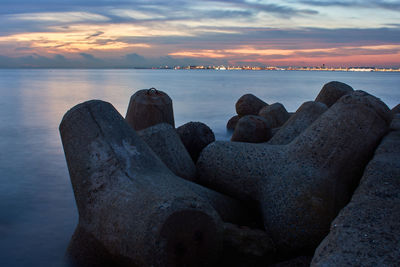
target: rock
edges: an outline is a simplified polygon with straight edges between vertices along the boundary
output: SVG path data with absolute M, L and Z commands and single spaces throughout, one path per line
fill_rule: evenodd
M 165 93 L 161 91 L 152 88 L 150 89 L 146 89 L 140 90 L 131 96 L 126 116 L 126 120 L 131 127 L 136 130 L 140 130 L 161 123 L 168 123 L 175 127 L 174 120 L 172 101 L 170 97 Z
M 391 111 L 392 115 L 399 113 L 400 113 L 400 104 L 396 105 L 398 106 L 393 107 Z
M 237 114 L 240 116 L 251 115 L 257 115 L 261 108 L 265 107 L 263 106 L 267 106 L 269 105 L 254 95 L 252 94 L 245 94 L 239 98 L 235 105 Z
M 231 138 L 231 141 L 239 142 L 258 143 L 264 142 L 268 141 L 271 137 L 271 129 L 270 125 L 267 120 L 262 117 L 253 115 L 246 115 L 241 118 L 238 122 Z
M 341 82 L 336 81 L 332 81 L 324 85 L 323 87 L 316 98 L 315 101 L 321 102 L 327 105 L 329 109 L 336 101 L 340 99 L 343 95 L 348 94 L 354 91 L 353 88 L 346 84 Z
M 386 105 L 376 98 L 361 91 L 344 96 L 293 141 L 285 146 L 216 141 L 203 150 L 197 165 L 199 183 L 239 199 L 257 201 L 262 212 L 265 228 L 269 230 L 280 253 L 300 253 L 313 251 L 329 230 L 329 224 L 347 203 L 366 165 L 382 137 L 387 132 L 390 121 L 390 112 Z
M 400 266 L 400 182 L 400 128 L 390 132 L 382 141 L 377 149 L 373 158 L 368 164 L 359 185 L 350 202 L 339 214 L 332 223 L 330 232 L 316 250 L 311 266 Z M 394 120 L 400 123 L 400 116 L 397 116 Z
M 237 215 L 244 209 L 234 200 L 215 192 L 175 176 L 126 122 L 111 104 L 97 100 L 77 105 L 65 114 L 60 125 L 60 132 L 72 184 L 79 213 L 79 224 L 68 251 L 75 252 L 85 250 L 87 246 L 96 246 L 86 251 L 97 251 L 101 255 L 109 254 L 114 262 L 132 266 L 166 266 L 189 265 L 200 266 L 214 264 L 221 250 L 223 242 L 223 227 L 222 220 L 233 222 L 246 214 Z
M 320 102 L 309 101 L 302 104 L 299 108 L 294 115 L 291 116 L 288 120 L 281 128 L 271 139 L 268 143 L 272 145 L 282 145 L 290 143 L 290 142 L 308 127 L 323 113 L 328 109 L 326 105 Z
M 177 132 L 179 135 L 185 147 L 189 153 L 193 161 L 196 162 L 200 154 L 204 147 L 211 143 L 215 141 L 215 137 L 213 132 L 206 124 L 199 122 L 189 122 L 177 128 Z
M 190 181 L 194 181 L 196 177 L 196 167 L 175 129 L 169 124 L 165 123 L 161 123 L 137 132 L 138 134 L 173 173 Z
M 253 229 L 246 227 L 240 227 L 236 225 L 228 223 L 224 223 L 224 239 L 223 266 L 265 266 L 272 262 L 276 249 L 270 236 L 267 232 L 257 229 Z
M 268 120 L 272 128 L 280 127 L 281 126 L 289 119 L 290 115 L 286 110 L 284 106 L 280 103 L 274 103 L 274 104 L 264 107 L 259 111 L 258 115 Z
M 234 130 L 236 126 L 238 121 L 239 121 L 240 117 L 237 115 L 233 116 L 232 119 L 231 117 L 227 123 L 226 128 L 231 131 L 233 131 Z

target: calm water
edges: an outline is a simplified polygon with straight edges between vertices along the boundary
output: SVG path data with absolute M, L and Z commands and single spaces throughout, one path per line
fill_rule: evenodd
M 391 108 L 400 102 L 400 73 L 307 72 L 263 71 L 191 71 L 156 70 L 0 70 L 0 262 L 2 266 L 64 266 L 64 253 L 78 220 L 77 212 L 59 135 L 58 126 L 64 113 L 75 104 L 91 99 L 101 99 L 112 103 L 122 115 L 125 115 L 130 96 L 138 89 L 155 87 L 168 93 L 173 100 L 176 126 L 192 121 L 201 121 L 209 125 L 214 131 L 218 139 L 226 139 L 225 125 L 228 119 L 235 113 L 234 104 L 239 97 L 246 93 L 253 93 L 269 103 L 282 102 L 289 111 L 295 111 L 302 102 L 314 99 L 324 83 L 335 80 L 347 83 L 355 89 L 364 90 L 381 98 Z

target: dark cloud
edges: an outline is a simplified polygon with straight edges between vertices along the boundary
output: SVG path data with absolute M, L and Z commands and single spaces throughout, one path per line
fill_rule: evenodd
M 85 53 L 80 53 L 79 55 L 83 57 L 83 58 L 87 60 L 94 61 L 99 60 L 95 58 L 96 57 L 91 54 Z
M 105 33 L 101 31 L 97 31 L 97 32 L 92 34 L 85 38 L 88 39 L 93 39 L 91 38 L 99 36 Z
M 379 1 L 377 0 L 370 1 L 366 0 L 362 1 L 350 1 L 352 0 L 346 1 L 324 1 L 318 0 L 320 1 L 312 0 L 301 0 L 298 2 L 312 6 L 318 6 L 327 7 L 332 6 L 347 7 L 351 7 L 374 8 L 380 8 L 389 10 L 393 10 L 400 11 L 400 2 Z
M 207 65 L 214 65 L 227 64 L 226 60 L 215 59 L 189 58 L 177 58 L 168 56 L 158 57 L 144 57 L 135 53 L 129 54 L 123 57 L 109 58 L 108 59 L 98 58 L 90 54 L 84 53 L 80 53 L 81 58 L 66 58 L 65 56 L 58 54 L 52 57 L 47 57 L 34 54 L 28 56 L 16 57 L 0 56 L 0 68 L 147 68 L 169 66 Z
M 330 29 L 312 28 L 294 29 L 250 28 L 222 28 L 216 27 L 207 29 L 236 31 L 239 33 L 221 33 L 205 32 L 196 36 L 184 36 L 128 37 L 121 37 L 116 40 L 127 43 L 150 43 L 162 47 L 173 47 L 177 50 L 190 49 L 229 49 L 244 45 L 249 45 L 257 48 L 296 49 L 321 48 L 342 47 L 356 44 L 361 45 L 386 44 L 393 44 L 400 43 L 400 28 L 355 29 Z
M 259 2 L 249 2 L 245 0 L 227 0 L 229 1 L 221 0 L 208 0 L 206 1 L 213 2 L 230 3 L 246 9 L 249 9 L 261 11 L 276 14 L 278 14 L 282 16 L 287 16 L 287 17 L 299 15 L 312 15 L 317 14 L 319 13 L 315 10 L 309 9 L 299 9 L 291 7 L 287 5 L 281 5 L 271 4 Z

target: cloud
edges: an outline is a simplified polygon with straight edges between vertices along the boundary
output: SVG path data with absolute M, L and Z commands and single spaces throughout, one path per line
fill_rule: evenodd
M 63 62 L 67 67 L 83 64 L 87 66 L 140 66 L 156 66 L 160 64 L 182 64 L 190 61 L 202 63 L 230 61 L 243 62 L 253 61 L 258 62 L 267 58 L 276 59 L 288 56 L 284 51 L 297 51 L 297 56 L 308 57 L 322 57 L 329 53 L 333 56 L 342 56 L 344 47 L 387 45 L 400 43 L 400 30 L 397 14 L 386 10 L 398 10 L 399 3 L 395 1 L 356 1 L 272 0 L 213 0 L 195 1 L 173 0 L 168 1 L 154 0 L 74 0 L 57 2 L 52 0 L 0 0 L 0 24 L 6 26 L 0 28 L 0 53 L 11 58 L 20 58 L 20 61 L 7 60 L 8 62 L 44 64 L 50 62 L 62 63 L 62 58 L 52 58 L 56 54 L 66 56 Z M 326 49 L 342 48 L 341 52 L 336 51 L 312 52 L 299 50 Z M 252 47 L 257 53 L 237 53 L 244 47 Z M 354 48 L 353 53 L 368 53 L 364 50 L 358 50 Z M 280 53 L 269 53 L 274 50 L 280 50 Z M 374 16 L 366 17 L 373 11 Z
M 6 16 L 6 19 L 14 20 L 19 21 L 24 21 L 45 22 L 68 23 L 87 21 L 88 22 L 99 22 L 110 21 L 107 17 L 100 15 L 92 13 L 86 12 L 40 12 L 36 13 L 25 13 L 9 15 Z
M 285 5 L 279 4 L 273 4 L 265 3 L 260 1 L 254 2 L 255 1 L 235 0 L 228 1 L 220 0 L 206 0 L 212 2 L 217 2 L 235 5 L 242 8 L 255 10 L 269 13 L 276 14 L 287 17 L 301 15 L 311 15 L 318 14 L 318 11 L 310 9 L 302 9 L 291 7 L 287 4 Z
M 84 53 L 79 53 L 79 55 L 83 57 L 85 59 L 91 61 L 96 61 L 100 59 L 96 59 L 92 54 Z
M 0 68 L 146 68 L 170 66 L 207 65 L 214 65 L 227 64 L 226 60 L 195 58 L 178 58 L 169 56 L 155 57 L 145 57 L 135 53 L 128 54 L 122 57 L 104 58 L 99 58 L 91 54 L 85 53 L 81 53 L 79 58 L 68 58 L 63 55 L 57 54 L 51 57 L 34 54 L 20 57 L 9 57 L 0 55 Z
M 93 38 L 101 35 L 105 33 L 101 31 L 98 31 L 94 33 L 89 35 L 89 36 L 86 37 L 86 39 L 92 39 Z
M 372 9 L 378 8 L 390 10 L 395 10 L 400 11 L 400 4 L 397 0 L 396 2 L 390 1 L 378 1 L 374 0 L 353 1 L 348 0 L 344 1 L 331 1 L 317 0 L 319 1 L 313 0 L 301 0 L 300 3 L 306 4 L 312 6 L 318 6 L 327 7 L 331 6 L 344 7 L 348 8 L 349 7 L 367 8 Z

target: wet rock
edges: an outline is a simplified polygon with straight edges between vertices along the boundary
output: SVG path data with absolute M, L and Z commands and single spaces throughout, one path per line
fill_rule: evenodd
M 215 137 L 213 132 L 206 124 L 199 122 L 189 122 L 177 128 L 177 132 L 179 135 L 183 143 L 190 155 L 193 161 L 196 162 L 200 154 L 204 147 L 211 143 L 215 141 Z
M 136 93 L 131 96 L 126 116 L 126 120 L 131 127 L 136 130 L 140 130 L 161 123 L 168 123 L 175 127 L 174 120 L 172 100 L 165 92 L 161 91 L 152 88 L 137 91 Z
M 194 181 L 196 176 L 196 167 L 175 129 L 169 124 L 165 123 L 161 123 L 137 132 L 143 141 L 144 140 L 155 153 L 172 172 L 176 175 L 191 181 Z
M 241 118 L 238 122 L 231 138 L 231 141 L 239 142 L 258 143 L 264 142 L 268 141 L 271 137 L 271 129 L 270 125 L 267 120 L 262 117 L 253 115 L 246 115 Z
M 88 245 L 97 246 L 85 251 L 98 251 L 99 256 L 104 255 L 117 263 L 132 266 L 175 266 L 179 265 L 202 266 L 215 263 L 222 248 L 223 240 L 223 227 L 222 220 L 233 221 L 243 208 L 235 201 L 220 194 L 175 176 L 126 122 L 111 104 L 96 100 L 77 105 L 65 114 L 60 125 L 60 132 L 72 184 L 79 213 L 79 225 L 69 248 L 72 259 L 80 256 L 73 253 L 84 251 Z
M 252 94 L 246 94 L 241 97 L 238 100 L 235 105 L 237 114 L 240 116 L 251 115 L 257 115 L 262 107 L 269 105 L 254 95 Z
M 271 139 L 268 143 L 272 145 L 282 145 L 290 143 L 290 142 L 308 127 L 323 113 L 328 109 L 326 105 L 320 102 L 310 101 L 302 104 L 299 108 L 294 115 L 291 116 L 288 120 L 280 129 Z
M 332 81 L 324 85 L 323 87 L 316 98 L 315 101 L 321 102 L 325 104 L 329 107 L 330 107 L 338 100 L 344 95 L 350 93 L 354 91 L 353 88 L 346 84 L 341 82 L 336 81 Z
M 238 121 L 239 121 L 240 117 L 237 115 L 233 116 L 232 119 L 231 117 L 227 123 L 226 128 L 231 131 L 233 131 L 234 130 L 236 126 Z
M 285 108 L 281 103 L 274 103 L 274 104 L 264 107 L 259 111 L 258 115 L 268 120 L 272 128 L 280 127 L 281 126 L 289 119 L 290 115 Z
M 386 105 L 376 98 L 360 90 L 351 94 L 344 96 L 293 141 L 286 145 L 273 145 L 218 141 L 209 145 L 201 154 L 197 166 L 200 183 L 219 191 L 243 200 L 253 200 L 258 202 L 262 211 L 265 228 L 269 230 L 280 253 L 308 253 L 314 250 L 328 232 L 330 223 L 347 203 L 362 174 L 365 166 L 371 157 L 382 136 L 387 132 L 390 121 L 390 112 Z
M 270 236 L 267 232 L 257 229 L 253 229 L 246 227 L 240 227 L 236 225 L 228 223 L 224 223 L 224 261 L 223 266 L 265 266 L 272 262 L 276 249 Z
M 350 202 L 339 214 L 332 223 L 330 232 L 316 250 L 311 266 L 400 266 L 400 252 L 399 247 L 400 239 L 400 130 L 399 127 L 385 136 L 375 153 L 373 158 L 368 164 L 359 185 Z M 400 124 L 400 115 L 393 120 Z

